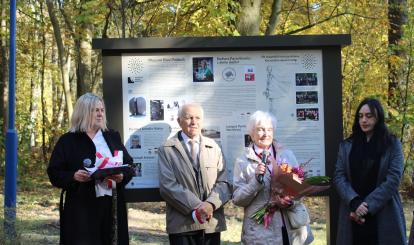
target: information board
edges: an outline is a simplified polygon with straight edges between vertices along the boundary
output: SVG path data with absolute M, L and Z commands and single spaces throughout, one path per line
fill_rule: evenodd
M 309 162 L 305 167 L 309 175 L 325 175 L 324 95 L 323 85 L 322 50 L 287 50 L 204 52 L 122 53 L 122 81 L 123 137 L 125 145 L 134 160 L 136 175 L 127 186 L 127 188 L 158 188 L 158 163 L 157 149 L 169 137 L 177 133 L 180 129 L 177 122 L 177 112 L 182 105 L 191 102 L 203 105 L 205 117 L 202 131 L 203 135 L 213 138 L 221 145 L 227 165 L 228 176 L 232 179 L 234 161 L 249 143 L 249 138 L 246 131 L 246 123 L 250 115 L 257 110 L 269 111 L 277 117 L 277 123 L 274 138 L 286 147 L 292 150 L 300 163 Z
M 322 175 L 333 176 L 339 143 L 342 139 L 342 95 L 341 48 L 351 43 L 351 35 L 286 35 L 264 36 L 214 37 L 135 38 L 119 39 L 94 39 L 92 43 L 93 49 L 102 49 L 103 77 L 103 96 L 106 103 L 108 126 L 121 132 L 126 146 L 134 159 L 136 176 L 128 185 L 125 194 L 126 202 L 162 201 L 158 186 L 157 150 L 164 140 L 179 130 L 176 120 L 177 111 L 184 103 L 191 102 L 201 103 L 205 110 L 205 125 L 203 133 L 217 141 L 222 147 L 226 159 L 230 178 L 232 177 L 233 162 L 247 144 L 246 125 L 249 116 L 256 110 L 268 110 L 274 113 L 279 121 L 275 133 L 275 138 L 293 151 L 300 162 L 311 160 L 306 169 L 313 175 Z M 320 194 L 328 197 L 325 207 L 327 211 L 327 245 L 336 240 L 336 226 L 338 218 L 339 197 L 333 188 Z

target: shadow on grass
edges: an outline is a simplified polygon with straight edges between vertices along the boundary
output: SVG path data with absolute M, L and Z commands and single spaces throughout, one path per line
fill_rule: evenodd
M 165 234 L 160 234 L 159 230 L 151 229 L 141 229 L 138 231 L 131 231 L 130 229 L 130 237 L 131 245 L 138 244 L 160 244 L 165 245 L 169 244 L 168 235 L 164 233 Z M 241 243 L 239 242 L 235 242 L 227 241 L 222 239 L 221 244 L 224 245 L 238 245 Z
M 237 245 L 235 244 L 240 245 L 240 242 L 236 242 L 222 241 L 221 244 L 224 245 Z
M 9 236 L 7 240 L 3 224 L 4 226 L 3 218 L 0 219 L 0 228 L 1 232 L 0 237 L 0 244 L 10 244 L 23 245 L 27 244 L 34 245 L 59 244 L 59 226 L 55 220 L 45 220 L 23 221 L 19 221 L 18 219 L 14 225 L 14 230 L 17 235 L 13 238 Z
M 159 230 L 155 229 L 141 229 L 137 230 L 135 229 L 131 230 L 130 228 L 129 233 L 130 239 L 133 243 L 133 241 L 137 241 L 139 245 L 140 244 L 144 243 L 167 244 L 168 242 L 168 235 L 164 233 L 161 233 Z

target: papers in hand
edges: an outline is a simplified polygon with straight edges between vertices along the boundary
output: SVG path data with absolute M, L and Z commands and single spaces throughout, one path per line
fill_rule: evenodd
M 102 179 L 108 176 L 122 173 L 126 173 L 126 172 L 130 171 L 130 167 L 127 165 L 123 165 L 114 167 L 99 169 L 94 172 L 91 174 L 91 178 L 96 179 Z
M 97 152 L 96 153 L 96 160 L 94 166 L 87 168 L 86 166 L 85 168 L 89 173 L 91 177 L 91 178 L 98 179 L 102 179 L 106 177 L 107 176 L 116 174 L 123 173 L 129 170 L 129 166 L 123 164 L 123 152 L 121 151 L 115 151 L 113 157 L 104 157 L 101 153 Z

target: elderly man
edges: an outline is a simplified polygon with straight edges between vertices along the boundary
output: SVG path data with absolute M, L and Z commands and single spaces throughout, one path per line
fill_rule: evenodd
M 182 130 L 168 140 L 159 150 L 160 192 L 167 204 L 166 218 L 167 222 L 167 231 L 171 245 L 213 245 L 220 244 L 220 232 L 226 230 L 225 218 L 222 206 L 231 199 L 231 192 L 230 185 L 227 179 L 226 167 L 220 147 L 211 139 L 201 135 L 203 116 L 203 108 L 196 104 L 186 104 L 179 109 L 177 120 Z

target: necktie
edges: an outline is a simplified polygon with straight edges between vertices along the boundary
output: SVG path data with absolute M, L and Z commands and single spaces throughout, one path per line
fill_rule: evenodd
M 189 142 L 189 143 L 191 147 L 191 151 L 190 153 L 192 158 L 195 163 L 197 162 L 197 154 L 198 156 L 196 146 L 197 142 L 195 140 L 191 139 Z

